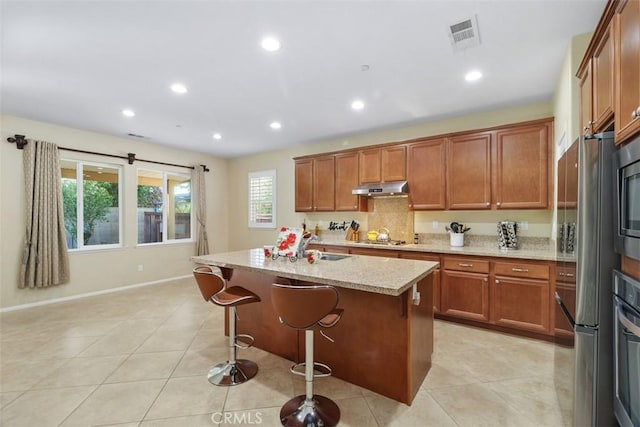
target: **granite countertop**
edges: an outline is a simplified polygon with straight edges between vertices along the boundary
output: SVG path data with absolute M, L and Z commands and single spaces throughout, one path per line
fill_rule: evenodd
M 322 259 L 314 264 L 310 264 L 304 259 L 300 259 L 295 262 L 283 257 L 273 260 L 264 256 L 263 248 L 199 256 L 195 256 L 190 259 L 196 263 L 270 274 L 282 277 L 352 289 L 395 296 L 400 295 L 407 290 L 415 283 L 428 275 L 438 267 L 439 263 L 426 261 L 356 255 L 349 255 L 343 259 L 333 261 Z
M 536 260 L 555 261 L 575 261 L 575 256 L 559 252 L 550 243 L 547 239 L 541 239 L 542 242 L 523 244 L 521 248 L 504 250 L 498 248 L 495 239 L 475 239 L 461 247 L 451 247 L 448 239 L 436 238 L 419 244 L 391 245 L 383 245 L 372 243 L 350 241 L 335 239 L 325 239 L 313 241 L 312 244 L 351 247 L 361 247 L 399 251 L 431 253 L 439 253 L 470 256 L 481 256 Z

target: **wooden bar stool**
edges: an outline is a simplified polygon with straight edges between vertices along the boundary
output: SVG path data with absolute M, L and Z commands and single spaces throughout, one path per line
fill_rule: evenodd
M 208 266 L 198 266 L 192 271 L 204 299 L 216 305 L 229 308 L 229 357 L 228 361 L 216 365 L 209 370 L 208 379 L 211 384 L 222 386 L 231 386 L 244 383 L 255 376 L 258 370 L 257 364 L 252 361 L 244 359 L 236 359 L 237 348 L 247 349 L 253 344 L 254 338 L 245 334 L 236 334 L 236 307 L 240 305 L 259 302 L 260 298 L 252 292 L 240 286 L 227 287 L 224 278 Z M 248 344 L 239 344 L 237 340 L 238 336 L 250 340 Z
M 333 342 L 333 340 L 324 334 L 322 329 L 333 327 L 341 318 L 344 310 L 336 308 L 339 300 L 338 293 L 334 287 L 323 285 L 301 286 L 278 284 L 272 284 L 271 295 L 273 306 L 281 322 L 292 328 L 305 331 L 305 362 L 294 365 L 291 369 L 292 373 L 305 376 L 306 386 L 306 394 L 297 396 L 285 403 L 282 407 L 280 413 L 280 418 L 283 426 L 325 427 L 336 426 L 340 418 L 340 411 L 336 403 L 324 396 L 314 395 L 313 390 L 314 377 L 325 377 L 331 375 L 331 369 L 326 365 L 314 361 L 314 330 L 318 329 L 323 336 Z M 299 367 L 304 367 L 304 373 L 299 371 Z M 314 369 L 320 372 L 314 375 Z

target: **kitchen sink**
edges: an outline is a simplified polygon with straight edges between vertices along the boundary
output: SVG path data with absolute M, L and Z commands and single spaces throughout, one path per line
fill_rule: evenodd
M 339 254 L 329 253 L 323 253 L 321 258 L 322 260 L 335 261 L 350 257 L 350 255 Z

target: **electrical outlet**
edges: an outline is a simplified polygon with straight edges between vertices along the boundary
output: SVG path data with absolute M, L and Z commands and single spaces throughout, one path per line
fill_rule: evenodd
M 138 267 L 138 272 L 142 272 L 144 269 L 144 268 L 143 264 L 139 264 Z
M 523 221 L 519 223 L 520 230 L 524 230 L 522 231 L 528 230 L 528 223 L 527 221 Z
M 432 228 L 434 229 L 438 229 L 439 227 L 439 222 L 437 221 L 433 221 L 432 224 Z

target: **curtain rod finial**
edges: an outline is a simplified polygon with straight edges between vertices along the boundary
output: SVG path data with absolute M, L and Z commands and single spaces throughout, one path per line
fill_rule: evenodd
M 206 165 L 202 164 L 200 166 L 202 167 L 204 172 L 209 172 L 210 170 Z
M 18 149 L 22 150 L 27 143 L 27 142 L 25 138 L 25 135 L 19 135 L 17 134 L 12 137 L 7 138 L 7 141 L 11 143 L 15 143 L 17 148 Z
M 133 164 L 136 159 L 135 158 L 135 153 L 127 153 L 128 164 Z

